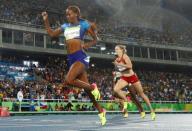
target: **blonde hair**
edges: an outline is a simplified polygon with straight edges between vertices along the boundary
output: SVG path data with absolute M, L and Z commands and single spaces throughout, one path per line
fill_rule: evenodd
M 123 54 L 126 53 L 127 53 L 126 46 L 124 45 L 118 44 L 120 45 L 116 45 L 116 47 L 119 47 L 122 51 L 123 49 Z

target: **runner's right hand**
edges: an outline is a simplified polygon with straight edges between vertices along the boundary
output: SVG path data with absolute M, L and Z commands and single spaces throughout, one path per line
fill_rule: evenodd
M 42 12 L 43 21 L 44 19 L 45 21 L 48 17 L 48 15 L 46 11 L 44 12 Z

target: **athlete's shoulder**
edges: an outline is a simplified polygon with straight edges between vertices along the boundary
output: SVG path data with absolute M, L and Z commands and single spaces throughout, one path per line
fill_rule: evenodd
M 124 60 L 129 59 L 130 59 L 128 55 L 127 54 L 123 54 L 123 58 Z
M 90 22 L 88 20 L 80 18 L 80 20 L 79 21 L 82 26 L 86 29 L 88 29 L 90 26 Z
M 68 23 L 63 23 L 61 26 L 65 28 L 70 26 L 70 24 Z
M 89 21 L 87 19 L 79 18 L 80 23 L 89 23 Z
M 65 23 L 61 25 L 61 30 L 64 31 L 66 27 L 69 27 L 71 25 L 69 23 Z

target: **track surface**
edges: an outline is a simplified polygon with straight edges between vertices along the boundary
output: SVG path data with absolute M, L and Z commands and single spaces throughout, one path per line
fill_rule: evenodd
M 120 115 L 122 114 L 107 115 L 108 122 L 107 122 L 106 126 L 101 126 L 99 122 L 98 117 L 97 115 L 79 115 L 75 114 L 77 115 L 42 115 L 36 116 L 38 115 L 32 116 L 13 116 L 6 118 L 0 118 L 0 131 L 66 131 L 119 131 L 123 130 L 128 131 L 192 131 L 192 114 L 157 114 L 157 119 L 154 121 L 151 120 L 149 114 L 146 114 L 146 118 L 145 119 L 141 119 L 138 114 L 129 114 L 129 117 L 125 119 Z

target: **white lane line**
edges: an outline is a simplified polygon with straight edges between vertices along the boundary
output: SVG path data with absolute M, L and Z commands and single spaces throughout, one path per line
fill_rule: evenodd
M 31 121 L 33 119 L 13 119 L 10 121 Z
M 78 130 L 66 130 L 69 131 L 80 131 Z M 58 130 L 61 131 L 67 131 L 65 130 Z
M 63 120 L 55 120 L 43 119 L 44 120 L 40 120 L 40 122 L 52 122 L 56 123 L 59 122 L 57 123 L 66 122 Z
M 31 124 L 27 125 L 26 123 L 25 125 L 21 124 L 23 125 L 13 124 L 11 125 L 7 124 L 5 125 L 0 125 L 0 128 L 10 127 L 8 128 L 13 127 L 40 127 L 38 126 L 43 127 L 41 126 L 46 127 L 53 127 L 51 126 L 56 127 L 56 126 L 59 127 L 70 126 L 70 125 L 56 124 L 43 125 L 41 124 Z M 85 125 L 86 128 L 90 128 L 88 127 L 93 128 L 93 126 L 96 127 L 98 126 L 91 125 L 87 126 L 89 125 Z M 82 125 L 79 126 L 82 127 Z
M 144 128 L 144 127 L 129 127 L 126 126 L 122 127 L 105 127 L 102 129 L 109 130 L 114 130 L 127 129 L 136 129 L 148 130 L 181 130 L 181 129 L 176 127 L 174 128 L 169 128 L 171 127 L 163 128 L 165 127 L 159 128 L 160 127 L 156 128 L 152 127 L 147 128 L 145 127 L 145 129 Z M 182 131 L 191 131 L 191 129 L 182 129 Z

